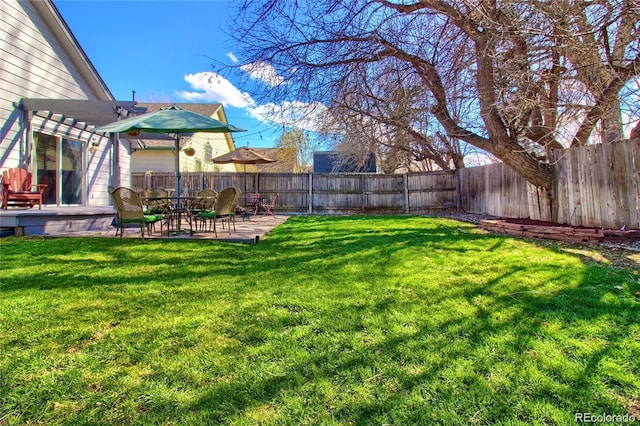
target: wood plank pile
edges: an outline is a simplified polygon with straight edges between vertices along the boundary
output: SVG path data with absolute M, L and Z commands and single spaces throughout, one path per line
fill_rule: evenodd
M 491 232 L 523 237 L 552 239 L 575 243 L 596 243 L 605 241 L 636 240 L 640 240 L 640 230 L 618 230 L 598 228 L 580 227 L 558 224 L 551 224 L 539 221 L 538 223 L 532 220 L 522 221 L 512 221 L 496 219 L 490 220 L 481 220 L 480 223 L 481 228 Z

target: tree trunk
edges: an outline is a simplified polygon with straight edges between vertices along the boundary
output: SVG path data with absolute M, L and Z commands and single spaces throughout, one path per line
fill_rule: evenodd
M 524 152 L 518 152 L 511 151 L 498 154 L 494 154 L 506 164 L 530 183 L 537 187 L 550 191 L 553 187 L 554 177 L 553 169 L 549 164 L 541 162 L 531 155 Z

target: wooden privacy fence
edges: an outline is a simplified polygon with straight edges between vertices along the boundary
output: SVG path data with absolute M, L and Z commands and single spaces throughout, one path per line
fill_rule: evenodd
M 608 144 L 599 144 L 563 150 L 553 151 L 550 159 L 556 173 L 554 216 L 558 222 L 576 225 L 586 225 L 594 223 L 606 228 L 640 228 L 640 140 L 636 139 Z
M 271 199 L 276 193 L 280 194 L 277 210 L 281 212 L 292 212 L 322 214 L 351 214 L 355 213 L 398 214 L 426 214 L 438 212 L 459 211 L 458 182 L 456 171 L 434 172 L 384 175 L 363 173 L 323 174 L 305 173 L 301 174 L 285 173 L 236 173 L 182 172 L 181 177 L 182 190 L 196 191 L 206 188 L 212 188 L 218 191 L 230 186 L 238 188 L 244 192 L 259 192 L 264 199 Z M 175 188 L 175 172 L 156 172 L 154 173 L 133 173 L 133 189 L 141 190 L 153 187 Z
M 640 141 L 636 139 L 606 144 L 592 145 L 551 152 L 550 161 L 556 177 L 550 200 L 547 194 L 527 182 L 502 163 L 460 170 L 461 207 L 465 212 L 489 214 L 504 217 L 526 218 L 546 220 L 578 226 L 591 226 L 618 229 L 624 227 L 628 229 L 640 229 Z
M 278 211 L 327 214 L 374 213 L 425 214 L 460 211 L 506 217 L 548 220 L 572 225 L 636 229 L 640 228 L 640 143 L 637 139 L 609 144 L 600 144 L 553 152 L 550 159 L 556 178 L 551 194 L 530 184 L 503 163 L 452 171 L 399 174 L 351 174 L 231 173 L 182 173 L 182 187 L 193 191 L 205 188 L 220 190 L 230 185 L 239 188 L 244 192 L 259 192 L 262 197 L 269 199 L 279 192 Z M 150 174 L 133 174 L 133 185 L 137 190 L 156 186 L 168 188 L 175 188 L 175 172 L 163 172 Z

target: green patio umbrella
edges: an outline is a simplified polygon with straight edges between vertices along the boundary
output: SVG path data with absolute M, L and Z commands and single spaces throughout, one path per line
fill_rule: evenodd
M 175 157 L 176 191 L 177 197 L 181 195 L 179 152 L 179 140 L 181 135 L 190 134 L 197 132 L 222 133 L 246 131 L 246 130 L 190 111 L 177 106 L 174 106 L 123 120 L 94 128 L 94 132 L 127 133 L 135 132 L 146 133 L 156 133 L 173 134 L 175 138 L 175 147 L 176 153 Z

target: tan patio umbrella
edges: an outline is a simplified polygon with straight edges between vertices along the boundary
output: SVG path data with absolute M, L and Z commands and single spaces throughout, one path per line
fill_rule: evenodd
M 247 147 L 242 147 L 228 153 L 212 159 L 212 161 L 217 164 L 227 164 L 231 163 L 244 165 L 245 181 L 245 193 L 246 191 L 246 164 L 264 164 L 277 161 L 277 160 L 263 155 Z
M 269 157 L 262 155 L 255 151 L 247 147 L 242 147 L 240 148 L 218 157 L 212 159 L 215 164 L 228 164 L 230 163 L 247 165 L 248 164 L 263 164 L 278 161 Z

